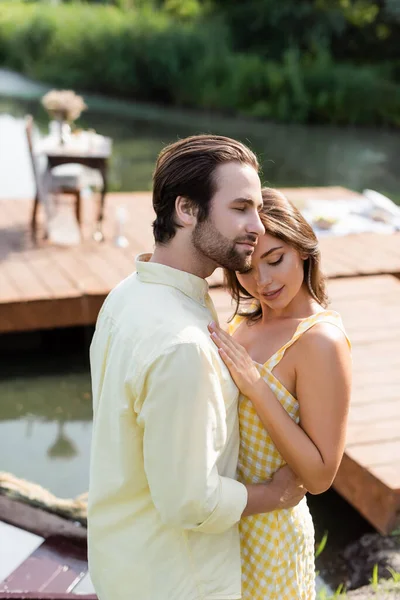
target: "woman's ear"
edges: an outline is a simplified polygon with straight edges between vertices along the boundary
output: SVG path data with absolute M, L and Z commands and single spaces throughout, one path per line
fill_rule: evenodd
M 177 218 L 179 224 L 184 227 L 190 227 L 195 225 L 197 221 L 197 209 L 189 198 L 182 196 L 177 196 L 175 203 L 176 218 Z

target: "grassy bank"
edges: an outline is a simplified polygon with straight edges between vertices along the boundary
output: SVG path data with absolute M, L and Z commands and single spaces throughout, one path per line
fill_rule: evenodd
M 229 30 L 222 20 L 202 18 L 190 21 L 181 21 L 162 11 L 138 10 L 123 11 L 117 7 L 70 3 L 55 6 L 41 3 L 2 2 L 0 6 L 0 63 L 40 81 L 49 82 L 60 87 L 70 87 L 129 99 L 183 107 L 217 110 L 229 114 L 240 114 L 283 122 L 400 126 L 400 85 L 378 72 L 378 68 L 334 62 L 328 53 L 321 51 L 312 56 L 289 48 L 280 59 L 270 60 L 259 55 L 234 51 Z

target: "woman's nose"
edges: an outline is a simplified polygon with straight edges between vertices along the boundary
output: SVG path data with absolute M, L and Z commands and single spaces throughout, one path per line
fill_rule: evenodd
M 272 277 L 270 271 L 266 270 L 261 271 L 263 272 L 258 273 L 257 280 L 258 287 L 262 290 L 268 286 L 272 283 Z

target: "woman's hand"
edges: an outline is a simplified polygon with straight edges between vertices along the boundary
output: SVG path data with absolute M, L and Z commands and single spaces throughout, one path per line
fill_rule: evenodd
M 262 380 L 259 372 L 245 348 L 236 342 L 230 335 L 225 332 L 215 323 L 211 322 L 208 326 L 212 340 L 218 348 L 220 356 L 228 368 L 235 383 L 242 393 L 250 398 Z

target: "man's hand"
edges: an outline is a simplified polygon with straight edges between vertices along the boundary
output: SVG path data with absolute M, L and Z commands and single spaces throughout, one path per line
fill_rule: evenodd
M 289 466 L 286 465 L 277 471 L 274 475 L 271 481 L 264 483 L 247 485 L 248 497 L 248 503 L 242 515 L 242 517 L 284 509 L 292 508 L 298 504 L 303 498 L 307 491 Z
M 307 492 L 299 479 L 295 474 L 290 467 L 286 465 L 277 471 L 274 475 L 271 482 L 268 484 L 270 487 L 270 492 L 276 493 L 279 498 L 280 505 L 276 508 L 281 509 L 291 508 L 297 505 L 303 498 Z

